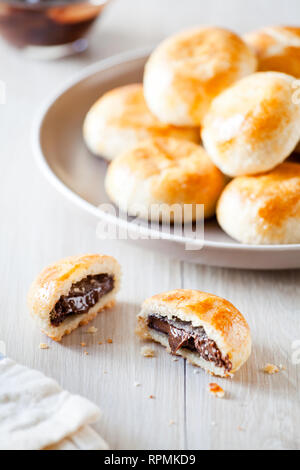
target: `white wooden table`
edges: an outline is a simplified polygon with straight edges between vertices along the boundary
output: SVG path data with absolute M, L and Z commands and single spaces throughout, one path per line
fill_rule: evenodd
M 155 43 L 173 31 L 198 23 L 216 23 L 244 31 L 269 23 L 292 23 L 299 19 L 300 8 L 299 0 L 205 0 L 114 0 L 92 36 L 90 49 L 85 54 L 55 62 L 32 62 L 0 42 L 0 79 L 7 83 L 7 104 L 0 107 L 1 161 L 1 230 L 0 234 L 1 288 L 0 339 L 6 342 L 7 355 L 26 365 L 43 371 L 72 392 L 82 394 L 97 403 L 103 409 L 103 419 L 95 427 L 114 449 L 295 449 L 300 448 L 300 421 L 299 398 L 300 367 L 292 363 L 292 342 L 300 339 L 300 272 L 245 272 L 189 265 L 116 241 L 98 241 L 96 235 L 96 221 L 68 203 L 46 182 L 36 167 L 31 148 L 30 135 L 33 118 L 42 101 L 62 82 L 90 63 L 117 52 Z M 232 381 L 217 380 L 225 388 L 227 399 L 219 400 L 210 396 L 206 389 L 211 379 L 203 373 L 194 374 L 194 368 L 181 359 L 177 363 L 157 345 L 157 358 L 147 359 L 140 355 L 140 342 L 134 336 L 135 317 L 144 298 L 159 292 L 179 287 L 196 288 L 228 298 L 245 314 L 252 328 L 254 347 L 251 359 Z M 118 306 L 114 310 L 100 315 L 94 323 L 99 330 L 95 336 L 86 334 L 82 327 L 59 344 L 46 340 L 29 318 L 26 306 L 27 289 L 34 276 L 48 263 L 68 255 L 86 252 L 100 252 L 114 255 L 122 264 L 124 275 Z M 287 369 L 274 376 L 265 375 L 260 371 L 266 362 L 284 365 Z M 47 341 L 50 346 L 50 350 L 39 350 L 39 343 Z M 84 354 L 80 341 L 86 342 L 89 355 Z M 107 338 L 113 338 L 113 344 L 104 343 Z M 136 380 L 141 387 L 133 386 Z

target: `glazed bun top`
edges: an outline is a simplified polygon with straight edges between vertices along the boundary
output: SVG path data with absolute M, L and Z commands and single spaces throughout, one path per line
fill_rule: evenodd
M 300 107 L 294 100 L 294 78 L 288 75 L 275 72 L 260 72 L 246 77 L 229 88 L 215 99 L 205 119 L 202 131 L 202 137 L 205 148 L 216 165 L 226 174 L 233 176 L 248 175 L 268 171 L 284 161 L 293 151 L 300 139 Z
M 236 81 L 245 76 L 254 72 L 258 66 L 256 56 L 250 47 L 236 34 L 228 30 L 216 27 L 199 27 L 175 35 L 167 39 L 157 47 L 150 57 L 145 67 L 144 82 L 145 96 L 148 106 L 161 121 L 177 125 L 200 125 L 213 98 Z
M 84 122 L 83 131 L 84 137 L 87 145 L 93 153 L 106 159 L 111 160 L 137 143 L 148 138 L 155 137 L 170 137 L 187 140 L 197 143 L 200 141 L 199 129 L 186 127 L 177 127 L 161 123 L 151 112 L 148 108 L 145 101 L 142 84 L 130 84 L 112 90 L 106 93 L 96 101 L 87 114 Z
M 142 205 L 145 209 L 143 217 L 148 217 L 148 211 L 153 204 L 165 204 L 169 205 L 176 204 L 190 204 L 194 206 L 198 204 L 203 204 L 205 218 L 214 215 L 216 203 L 226 183 L 225 177 L 213 163 L 204 148 L 190 142 L 167 138 L 158 138 L 142 142 L 121 155 L 112 162 L 107 173 L 105 183 L 106 190 L 111 199 L 124 211 L 133 214 L 131 208 L 136 204 Z
M 257 31 L 251 32 L 244 36 L 245 41 L 252 47 L 257 54 L 259 65 L 259 70 L 264 71 L 276 71 L 286 73 L 300 79 L 300 27 L 288 26 L 272 26 L 263 28 Z
M 234 238 L 244 243 L 255 244 L 291 244 L 300 243 L 300 164 L 289 162 L 285 162 L 270 172 L 254 176 L 237 177 L 225 188 L 218 202 L 217 213 L 218 220 L 224 231 Z

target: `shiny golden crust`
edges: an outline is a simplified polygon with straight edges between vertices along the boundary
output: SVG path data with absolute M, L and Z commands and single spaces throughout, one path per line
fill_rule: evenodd
M 276 71 L 292 75 L 297 78 L 300 78 L 300 27 L 280 26 L 274 26 L 272 27 L 266 27 L 254 32 L 249 33 L 244 36 L 245 41 L 254 49 L 258 57 L 259 66 L 259 70 L 264 71 Z
M 300 106 L 293 102 L 294 91 L 293 86 L 294 78 L 288 75 L 275 72 L 260 72 L 244 78 L 217 97 L 213 102 L 209 112 L 205 119 L 202 134 L 204 146 L 214 162 L 223 172 L 231 176 L 240 176 L 269 171 L 281 163 L 291 154 L 300 138 Z
M 137 332 L 142 338 L 147 339 L 154 338 L 145 322 L 149 314 L 154 313 L 170 318 L 176 317 L 183 321 L 191 321 L 193 326 L 202 326 L 210 338 L 214 340 L 222 353 L 224 358 L 227 354 L 233 365 L 232 373 L 237 371 L 249 357 L 251 350 L 251 339 L 249 327 L 245 319 L 242 315 L 229 301 L 211 294 L 205 293 L 196 290 L 180 289 L 156 295 L 148 299 L 143 303 L 141 312 L 138 316 L 139 326 Z M 209 362 L 207 364 L 207 370 L 215 373 Z
M 211 102 L 213 98 L 235 82 L 245 76 L 254 72 L 257 66 L 257 59 L 253 52 L 239 36 L 228 30 L 215 27 L 199 27 L 174 35 L 166 40 L 152 53 L 145 67 L 144 82 L 145 97 L 149 108 L 162 121 L 177 125 L 197 125 L 201 124 Z
M 120 286 L 120 267 L 117 261 L 113 257 L 109 256 L 94 254 L 86 254 L 88 255 L 73 256 L 63 259 L 47 267 L 39 274 L 30 287 L 28 295 L 28 307 L 31 315 L 39 324 L 43 332 L 56 341 L 60 341 L 63 336 L 69 333 L 80 325 L 85 324 L 95 317 L 99 311 L 113 304 L 116 294 Z M 62 295 L 67 295 L 72 285 L 91 275 L 106 273 L 113 275 L 115 280 L 114 290 L 102 297 L 98 303 L 85 314 L 72 316 L 68 318 L 60 325 L 56 327 L 51 324 L 49 318 L 50 313 Z
M 150 111 L 147 106 L 145 101 L 142 84 L 132 84 L 114 89 L 106 93 L 92 106 L 85 119 L 83 130 L 85 141 L 92 152 L 109 160 L 113 159 L 121 153 L 127 150 L 139 142 L 146 139 L 154 137 L 171 137 L 190 141 L 196 143 L 200 142 L 199 128 L 177 127 L 161 123 Z
M 178 204 L 204 204 L 205 218 L 214 215 L 216 203 L 225 185 L 225 178 L 212 162 L 203 148 L 192 143 L 173 139 L 154 139 L 143 142 L 114 160 L 108 170 L 105 183 L 106 190 L 112 200 L 123 210 L 133 214 L 132 205 L 137 204 L 143 205 L 145 209 L 141 216 L 147 219 L 149 210 L 152 204 L 165 204 L 169 205 Z
M 268 173 L 249 177 L 240 177 L 233 180 L 225 189 L 219 201 L 217 211 L 218 221 L 223 229 L 234 238 L 244 243 L 265 244 L 283 244 L 300 243 L 300 164 L 287 162 Z

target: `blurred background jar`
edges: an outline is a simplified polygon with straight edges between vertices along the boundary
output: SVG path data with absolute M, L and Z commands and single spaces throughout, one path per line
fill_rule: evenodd
M 87 34 L 96 20 L 100 16 L 109 0 L 0 0 L 0 35 L 13 46 L 23 50 L 30 55 L 37 58 L 57 58 L 83 51 L 88 45 Z

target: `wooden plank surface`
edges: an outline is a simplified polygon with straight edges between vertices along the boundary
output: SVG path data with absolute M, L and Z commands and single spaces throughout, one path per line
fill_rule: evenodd
M 0 107 L 1 161 L 1 192 L 0 273 L 1 291 L 0 340 L 5 341 L 8 355 L 25 365 L 36 368 L 53 377 L 71 392 L 79 393 L 99 404 L 103 411 L 103 419 L 95 427 L 114 449 L 157 449 L 300 448 L 299 375 L 300 367 L 292 363 L 292 342 L 300 339 L 300 272 L 265 273 L 236 271 L 183 264 L 151 251 L 143 251 L 131 245 L 115 241 L 98 241 L 96 235 L 96 221 L 68 203 L 50 187 L 36 167 L 31 148 L 30 133 L 35 114 L 42 101 L 63 81 L 88 64 L 116 52 L 155 43 L 169 33 L 196 23 L 217 23 L 243 31 L 269 23 L 295 23 L 299 17 L 299 0 L 243 0 L 213 0 L 207 2 L 196 0 L 153 0 L 149 2 L 138 0 L 115 0 L 91 38 L 91 47 L 86 54 L 56 62 L 34 62 L 0 42 L 0 79 L 7 83 L 7 104 Z M 253 332 L 254 348 L 251 359 L 232 381 L 218 380 L 226 390 L 227 398 L 222 401 L 211 397 L 206 390 L 210 378 L 201 372 L 195 374 L 193 368 L 182 360 L 175 362 L 159 346 L 155 347 L 158 356 L 148 360 L 140 355 L 141 345 L 134 335 L 135 316 L 144 298 L 158 292 L 179 287 L 196 288 L 223 296 L 230 300 L 247 316 Z M 31 280 L 47 263 L 68 255 L 85 252 L 100 252 L 112 254 L 121 262 L 123 269 L 123 284 L 118 306 L 112 311 L 100 315 L 94 323 L 98 330 L 97 336 L 87 335 L 84 328 L 78 330 L 59 344 L 46 340 L 27 316 L 26 293 Z M 267 376 L 260 371 L 266 362 L 285 365 L 286 369 L 275 376 Z M 51 349 L 42 351 L 37 347 L 41 341 L 49 343 Z M 79 344 L 86 341 L 88 356 Z M 112 338 L 113 344 L 105 343 L 108 338 Z

